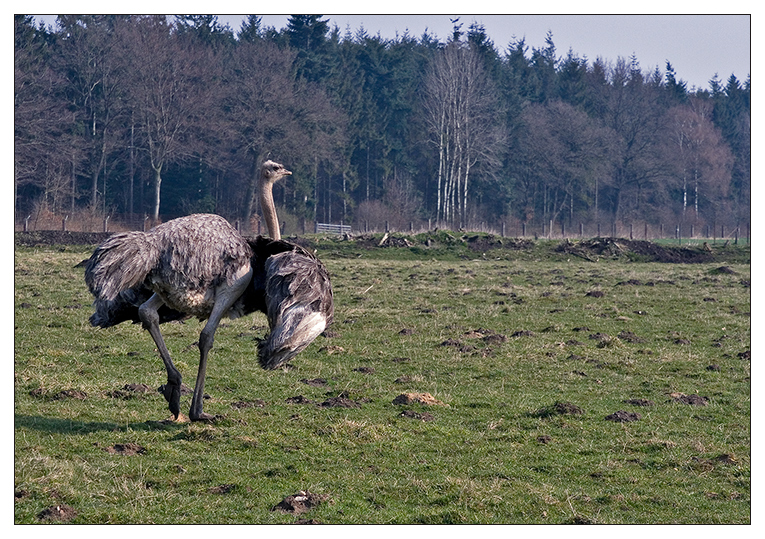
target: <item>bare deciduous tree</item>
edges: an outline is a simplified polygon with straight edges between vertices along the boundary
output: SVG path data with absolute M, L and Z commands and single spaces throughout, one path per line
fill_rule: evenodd
M 521 114 L 521 118 L 527 130 L 520 144 L 525 160 L 536 164 L 530 174 L 543 188 L 545 219 L 555 220 L 567 209 L 570 221 L 572 220 L 578 200 L 582 210 L 591 204 L 584 204 L 597 197 L 598 180 L 606 175 L 613 157 L 615 135 L 611 130 L 604 128 L 588 117 L 586 113 L 560 101 L 553 101 L 547 104 L 528 103 Z
M 60 70 L 65 78 L 65 91 L 70 102 L 74 104 L 75 118 L 79 126 L 78 135 L 85 150 L 83 158 L 78 162 L 79 174 L 87 175 L 90 180 L 90 208 L 94 211 L 98 208 L 99 182 L 106 173 L 108 157 L 120 143 L 119 132 L 123 124 L 121 116 L 124 110 L 124 66 L 115 50 L 116 27 L 125 21 L 121 17 L 110 15 L 65 15 L 58 18 L 62 42 L 59 51 Z M 106 185 L 104 179 L 102 196 Z
M 194 154 L 194 143 L 198 136 L 198 131 L 205 129 L 206 123 L 205 116 L 209 113 L 215 90 L 214 83 L 215 62 L 211 61 L 212 52 L 194 45 L 192 40 L 182 38 L 172 33 L 171 28 L 164 16 L 142 16 L 126 29 L 125 52 L 134 76 L 129 87 L 136 116 L 140 124 L 144 148 L 148 153 L 150 165 L 154 173 L 154 194 L 152 208 L 152 215 L 155 223 L 159 217 L 161 194 L 162 171 L 170 163 L 186 159 Z
M 466 222 L 467 217 L 469 189 L 473 167 L 480 163 L 480 174 L 490 176 L 499 165 L 499 150 L 504 137 L 498 121 L 498 102 L 494 88 L 477 53 L 459 41 L 453 41 L 436 54 L 425 77 L 424 104 L 431 139 L 438 151 L 437 194 L 437 218 L 453 225 L 455 221 Z
M 667 161 L 672 167 L 682 191 L 682 218 L 685 219 L 689 204 L 689 195 L 692 194 L 693 219 L 698 219 L 700 198 L 706 198 L 714 208 L 727 194 L 727 188 L 730 183 L 733 160 L 730 150 L 724 143 L 719 130 L 714 127 L 711 120 L 712 110 L 711 103 L 696 99 L 691 99 L 689 104 L 676 106 L 667 112 Z
M 285 192 L 289 188 L 294 195 L 298 186 L 302 185 L 303 197 L 318 197 L 318 172 L 320 163 L 329 161 L 343 135 L 343 123 L 340 116 L 319 87 L 301 80 L 295 80 L 294 70 L 295 52 L 264 41 L 240 42 L 232 55 L 225 71 L 225 109 L 229 122 L 230 137 L 234 146 L 252 164 L 244 188 L 241 212 L 242 221 L 248 223 L 254 210 L 260 163 L 267 158 L 279 158 L 289 162 L 290 168 L 304 172 L 282 186 L 282 203 L 286 202 Z M 312 185 L 305 185 L 307 174 L 312 180 Z

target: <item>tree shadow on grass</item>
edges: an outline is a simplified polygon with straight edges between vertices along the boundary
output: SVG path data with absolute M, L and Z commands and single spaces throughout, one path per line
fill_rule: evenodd
M 175 430 L 184 428 L 184 424 L 166 421 L 148 421 L 140 423 L 121 424 L 110 422 L 93 422 L 81 421 L 64 418 L 47 417 L 16 414 L 14 424 L 15 428 L 26 428 L 56 434 L 67 434 L 84 435 L 95 432 L 104 431 L 118 432 L 130 430 L 138 431 L 166 430 L 171 429 Z

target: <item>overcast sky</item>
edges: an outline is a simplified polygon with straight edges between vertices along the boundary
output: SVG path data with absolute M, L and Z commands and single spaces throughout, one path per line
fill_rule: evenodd
M 688 87 L 708 88 L 708 82 L 716 73 L 724 84 L 732 73 L 743 82 L 750 73 L 750 15 L 347 15 L 335 16 L 327 15 L 331 27 L 337 26 L 343 35 L 348 28 L 353 33 L 363 27 L 368 34 L 391 38 L 407 32 L 418 39 L 426 30 L 441 40 L 448 38 L 454 26 L 450 20 L 459 17 L 465 31 L 473 21 L 484 25 L 487 33 L 499 51 L 504 53 L 508 44 L 517 39 L 524 38 L 529 50 L 534 47 L 544 47 L 548 30 L 552 33 L 558 56 L 563 56 L 571 49 L 575 54 L 592 61 L 599 57 L 614 62 L 618 57 L 629 58 L 634 54 L 643 70 L 650 71 L 657 67 L 664 72 L 667 59 L 671 63 L 678 77 L 688 83 Z M 286 26 L 288 15 L 263 15 L 263 24 L 280 29 Z M 243 16 L 219 15 L 219 22 L 228 24 L 235 32 L 240 29 Z M 45 17 L 46 24 L 54 22 L 56 17 Z

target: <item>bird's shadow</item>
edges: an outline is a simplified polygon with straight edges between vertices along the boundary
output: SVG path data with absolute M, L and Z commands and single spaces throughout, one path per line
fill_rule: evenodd
M 52 434 L 86 435 L 95 432 L 109 431 L 114 432 L 124 432 L 128 430 L 137 431 L 170 430 L 176 430 L 184 428 L 184 424 L 170 421 L 148 421 L 140 423 L 121 424 L 110 422 L 95 422 L 81 421 L 57 417 L 49 417 L 15 414 L 15 428 L 26 428 L 46 432 Z

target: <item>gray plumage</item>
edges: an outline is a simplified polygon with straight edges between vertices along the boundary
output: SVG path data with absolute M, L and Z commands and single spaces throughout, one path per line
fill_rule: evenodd
M 299 246 L 288 244 L 294 249 L 267 257 L 265 267 L 267 277 L 265 294 L 270 331 L 268 338 L 261 342 L 259 349 L 259 356 L 262 367 L 271 369 L 288 361 L 306 347 L 333 321 L 333 304 L 332 291 L 328 272 L 317 259 Z
M 199 338 L 200 363 L 189 415 L 192 420 L 214 419 L 201 410 L 208 352 L 212 347 L 215 331 L 223 316 L 238 317 L 258 310 L 266 313 L 271 333 L 259 344 L 258 356 L 261 367 L 271 369 L 283 364 L 305 348 L 331 323 L 333 316 L 333 297 L 328 271 L 314 256 L 298 246 L 278 239 L 280 235 L 269 226 L 273 239 L 259 237 L 249 240 L 241 236 L 225 219 L 217 215 L 197 214 L 168 221 L 147 232 L 131 232 L 113 235 L 95 250 L 86 267 L 85 281 L 95 298 L 95 312 L 89 320 L 93 326 L 108 327 L 126 321 L 141 322 L 154 339 L 168 374 L 168 383 L 161 389 L 174 416 L 179 418 L 181 374 L 174 366 L 159 330 L 159 324 L 191 315 L 207 322 Z M 291 173 L 278 164 L 268 161 L 261 168 L 261 202 L 269 225 L 277 221 L 270 190 L 275 181 Z
M 224 283 L 229 285 L 249 266 L 252 252 L 246 240 L 221 216 L 209 214 L 197 214 L 175 219 L 160 225 L 147 232 L 128 232 L 113 235 L 99 246 L 89 260 L 85 275 L 86 283 L 98 300 L 113 301 L 119 293 L 146 281 L 148 286 L 162 297 L 165 304 L 174 309 L 205 319 L 211 313 L 214 297 L 209 292 Z

